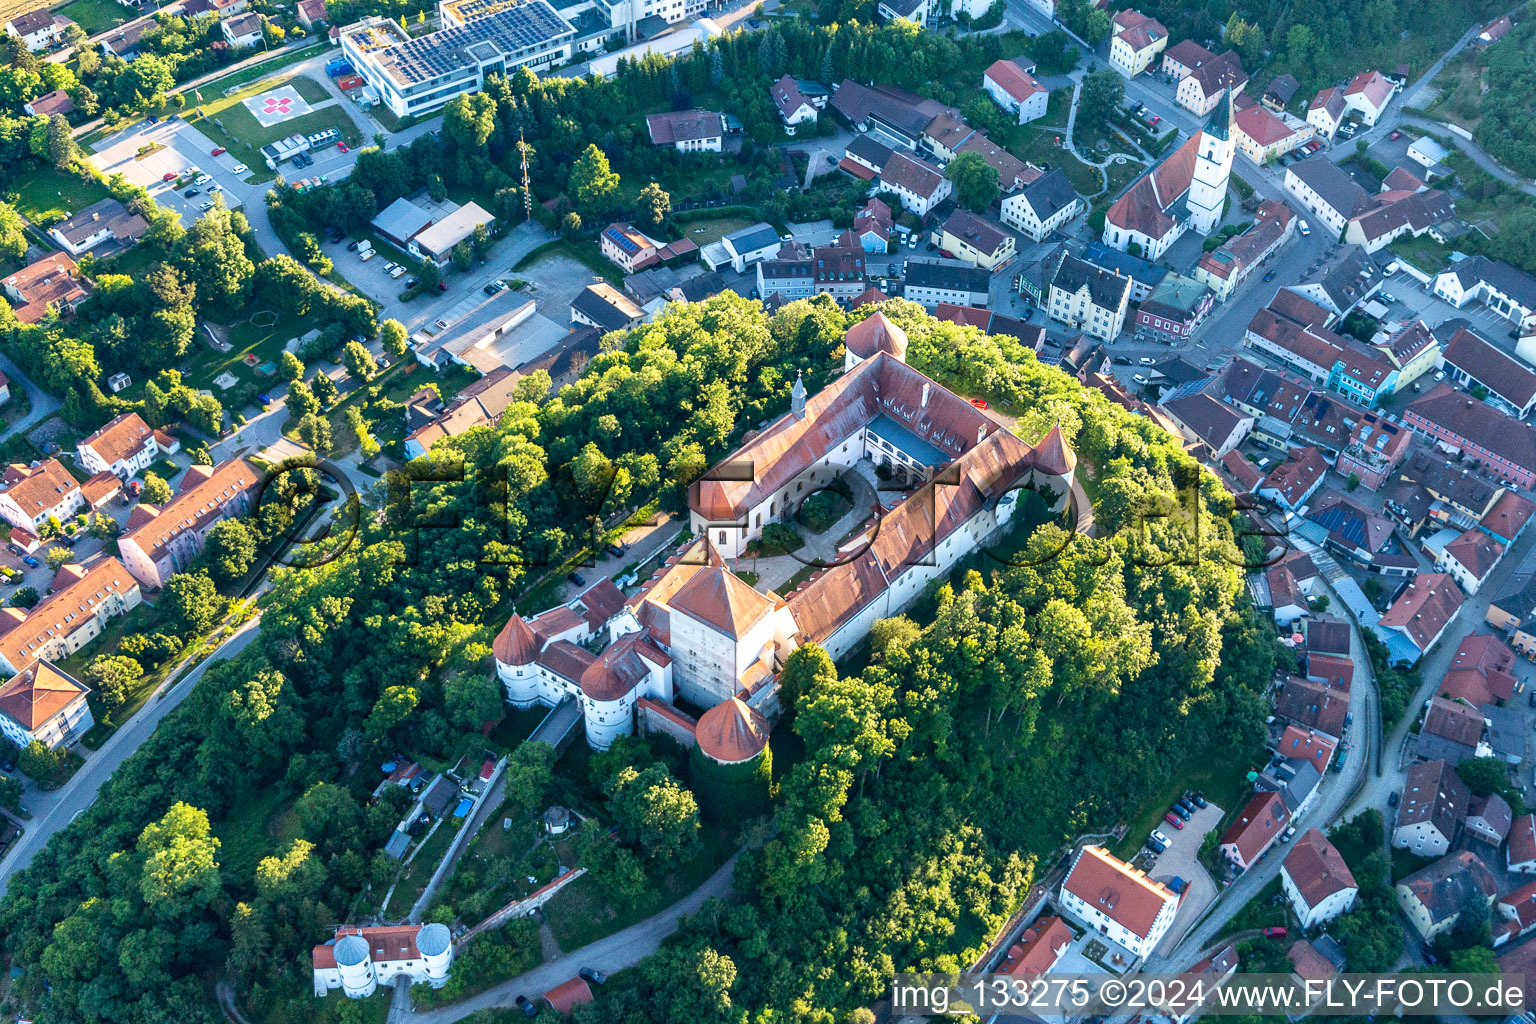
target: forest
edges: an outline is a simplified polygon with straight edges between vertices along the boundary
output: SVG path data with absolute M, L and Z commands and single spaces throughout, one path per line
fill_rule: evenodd
M 232 976 L 255 1005 L 305 1006 L 308 949 L 332 922 L 375 904 L 394 867 L 377 852 L 400 810 L 389 797 L 371 802 L 368 766 L 405 744 L 446 762 L 479 745 L 490 640 L 539 558 L 567 543 L 592 504 L 680 506 L 684 486 L 753 426 L 787 407 L 789 385 L 801 371 L 814 390 L 841 362 L 841 337 L 853 317 L 827 301 L 793 303 L 768 318 L 757 304 L 729 294 L 671 310 L 592 360 L 581 380 L 543 403 L 530 392 L 493 428 L 478 428 L 432 449 L 436 477 L 366 495 L 357 539 L 323 566 L 274 571 L 257 644 L 213 669 L 103 789 L 100 799 L 13 880 L 0 925 L 19 995 L 40 1021 L 215 1021 L 208 975 Z M 868 668 L 845 676 L 815 647 L 795 654 L 783 675 L 804 757 L 782 764 L 772 830 L 748 824 L 735 904 L 711 907 L 607 1004 L 621 1021 L 842 1021 L 876 995 L 893 966 L 956 966 L 985 941 L 1067 837 L 1130 812 L 1153 785 L 1191 758 L 1242 763 L 1261 738 L 1272 649 L 1243 602 L 1226 491 L 1146 420 L 1125 413 L 1009 340 L 934 320 L 918 307 L 895 299 L 883 308 L 910 332 L 909 361 L 947 385 L 1021 413 L 1019 432 L 1033 439 L 1058 421 L 1095 477 L 1102 541 L 1074 540 L 1043 526 L 1003 563 L 982 556 L 907 618 L 883 625 Z M 256 860 L 223 842 L 255 793 L 293 805 L 298 833 L 280 853 Z M 629 745 L 637 765 L 603 767 L 620 823 L 628 796 L 610 780 L 640 777 L 648 794 L 676 786 Z M 655 839 L 626 834 L 639 852 L 594 866 L 629 885 Z M 1192 507 L 1171 497 L 1194 487 L 1205 550 L 1193 551 Z
M 1503 164 L 1527 178 L 1536 176 L 1536 127 L 1531 120 L 1536 98 L 1536 29 L 1529 6 L 1522 12 L 1517 12 L 1515 25 L 1504 38 L 1482 53 L 1486 69 L 1486 93 L 1479 89 L 1476 109 L 1452 109 L 1464 119 L 1477 119 L 1474 137 L 1479 146 Z

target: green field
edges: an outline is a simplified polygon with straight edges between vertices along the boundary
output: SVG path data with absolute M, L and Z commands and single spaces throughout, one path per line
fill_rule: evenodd
M 717 217 L 703 217 L 693 220 L 688 220 L 677 225 L 683 236 L 701 247 L 720 240 L 724 236 L 751 226 L 759 222 L 755 219 L 737 215 L 724 215 Z
M 10 186 L 18 195 L 17 210 L 32 223 L 46 227 L 108 196 L 106 189 L 96 179 L 87 179 L 51 168 L 41 168 L 15 179 Z
M 338 128 L 349 146 L 359 146 L 363 140 L 354 122 L 339 105 L 326 107 L 269 127 L 263 127 L 244 105 L 243 101 L 283 85 L 291 85 L 308 103 L 317 104 L 332 98 L 321 84 L 297 73 L 271 74 L 272 68 L 264 68 L 264 77 L 253 76 L 245 85 L 235 77 L 203 87 L 198 93 L 205 98 L 197 106 L 203 117 L 194 112 L 186 118 L 203 133 L 216 140 L 250 168 L 253 183 L 272 179 L 276 173 L 268 170 L 259 151 L 262 146 L 297 133 L 312 134 L 331 128 Z M 234 90 L 226 94 L 212 94 L 220 88 Z
M 57 9 L 56 13 L 73 20 L 89 35 L 97 34 L 131 19 L 136 15 L 130 9 L 113 0 L 73 0 Z

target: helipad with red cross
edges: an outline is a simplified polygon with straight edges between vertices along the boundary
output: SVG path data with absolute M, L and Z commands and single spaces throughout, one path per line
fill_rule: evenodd
M 242 102 L 263 127 L 270 127 L 310 112 L 313 108 L 291 85 L 284 85 L 253 97 L 245 98 Z

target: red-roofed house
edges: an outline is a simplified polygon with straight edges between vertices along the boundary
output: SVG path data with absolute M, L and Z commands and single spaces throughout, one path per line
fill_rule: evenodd
M 795 80 L 786 74 L 771 86 L 770 93 L 785 126 L 786 134 L 793 136 L 798 125 L 808 122 L 815 124 L 818 114 L 814 105 L 804 96 Z
M 1160 22 L 1137 11 L 1128 9 L 1115 13 L 1112 22 L 1112 36 L 1110 50 L 1110 64 L 1127 77 L 1133 77 L 1149 68 L 1168 43 L 1168 31 Z
M 1467 530 L 1444 546 L 1436 560 L 1435 567 L 1438 571 L 1448 573 L 1466 595 L 1475 595 L 1505 552 L 1505 546 L 1479 529 L 1473 528 Z
M 1463 639 L 1455 652 L 1452 663 L 1438 689 L 1441 695 L 1479 707 L 1483 704 L 1509 700 L 1513 695 L 1517 681 L 1510 671 L 1515 661 L 1514 651 L 1499 637 L 1492 634 L 1475 634 Z
M 1327 470 L 1327 464 L 1321 452 L 1315 447 L 1309 447 L 1291 449 L 1284 461 L 1271 471 L 1256 493 L 1274 502 L 1282 508 L 1293 511 L 1305 504 L 1322 484 Z
M 1315 127 L 1320 135 L 1332 141 L 1339 125 L 1344 121 L 1346 104 L 1342 90 L 1335 87 L 1329 87 L 1320 91 L 1311 102 L 1306 120 Z
M 984 73 L 983 88 L 1003 108 L 1016 116 L 1018 124 L 1025 124 L 1045 115 L 1050 92 L 1033 77 L 1034 64 L 1022 64 L 1021 59 L 996 61 Z
M 1240 870 L 1249 869 L 1282 835 L 1289 821 L 1289 812 L 1279 792 L 1254 794 L 1222 837 L 1218 851 Z
M 1478 527 L 1481 531 L 1508 547 L 1518 539 L 1536 512 L 1536 504 L 1512 490 L 1505 490 L 1480 520 Z
M 1170 928 L 1176 915 L 1179 899 L 1170 889 L 1098 847 L 1089 846 L 1080 850 L 1060 888 L 1059 901 L 1067 914 L 1139 957 L 1144 958 L 1152 952 Z
M 1338 741 L 1336 737 L 1312 729 L 1291 725 L 1284 730 L 1275 749 L 1281 757 L 1309 762 L 1321 775 L 1327 771 Z
M 1482 30 L 1476 40 L 1479 45 L 1485 46 L 1493 44 L 1503 38 L 1513 26 L 1512 20 L 1508 15 L 1504 15 L 1492 22 Z
M 1263 106 L 1256 105 L 1240 111 L 1235 116 L 1237 149 L 1256 163 L 1261 164 L 1293 151 L 1316 135 L 1312 125 L 1274 114 Z
M 1294 907 L 1303 927 L 1309 930 L 1351 909 L 1358 894 L 1358 888 L 1352 874 L 1339 852 L 1316 827 L 1296 839 L 1281 868 L 1282 886 Z
M 1031 979 L 1050 972 L 1073 938 L 1073 933 L 1067 924 L 1055 915 L 1042 915 L 1026 928 L 1017 942 L 1009 950 L 1004 960 L 997 968 L 997 972 L 1008 974 L 1016 978 Z
M 1510 872 L 1525 874 L 1536 874 L 1536 814 L 1526 814 L 1514 820 L 1507 837 L 1507 864 Z
M 1497 912 L 1504 919 L 1515 924 L 1513 937 L 1523 936 L 1536 928 L 1536 881 L 1518 888 L 1499 898 L 1496 905 Z

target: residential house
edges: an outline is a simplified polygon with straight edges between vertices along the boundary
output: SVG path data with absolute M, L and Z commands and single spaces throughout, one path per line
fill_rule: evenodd
M 1407 151 L 1407 155 L 1426 169 L 1426 172 L 1432 172 L 1442 177 L 1448 169 L 1444 165 L 1451 153 L 1444 146 L 1426 134 L 1410 144 Z
M 1048 107 L 1049 91 L 1033 77 L 1034 64 L 1019 58 L 1009 60 L 1001 59 L 990 65 L 984 74 L 983 88 L 1004 110 L 1014 115 L 1018 124 L 1025 124 L 1044 116 Z
M 63 661 L 100 635 L 109 621 L 134 609 L 141 601 L 140 587 L 119 560 L 106 555 L 88 565 L 68 564 L 61 567 L 51 583 L 49 595 L 28 611 L 13 607 L 0 610 L 0 667 L 11 673 L 21 672 L 42 661 Z
M 1359 416 L 1348 442 L 1338 455 L 1334 467 L 1340 475 L 1357 481 L 1368 490 L 1374 491 L 1384 486 L 1412 448 L 1412 432 L 1375 412 L 1364 412 Z
M 599 236 L 600 251 L 604 257 L 628 274 L 633 274 L 657 262 L 658 246 L 649 238 L 628 223 L 614 222 L 607 226 Z
M 27 324 L 36 324 L 48 318 L 50 313 L 67 317 L 88 297 L 89 292 L 74 260 L 63 251 L 56 251 L 4 278 L 4 292 L 20 322 Z
M 1342 855 L 1315 826 L 1296 839 L 1281 867 L 1282 887 L 1292 905 L 1303 928 L 1309 930 L 1352 909 L 1358 893 L 1358 887 Z
M 1477 898 L 1491 905 L 1497 894 L 1497 882 L 1492 873 L 1474 852 L 1460 851 L 1448 855 L 1403 879 L 1396 887 L 1399 906 L 1422 941 L 1427 942 L 1455 926 L 1464 908 Z
M 1460 702 L 1436 697 L 1431 699 L 1423 720 L 1416 747 L 1417 757 L 1432 760 L 1439 759 L 1454 764 L 1479 756 L 1487 750 L 1483 741 L 1486 723 L 1480 710 Z
M 242 457 L 212 467 L 195 465 L 187 470 L 173 499 L 160 508 L 145 503 L 135 507 L 126 531 L 118 538 L 119 552 L 129 571 L 147 588 L 158 589 L 172 574 L 186 570 L 203 549 L 207 532 L 223 519 L 249 514 L 258 500 L 264 477 Z
M 1390 576 L 1410 576 L 1417 572 L 1418 562 L 1404 550 L 1394 535 L 1392 520 L 1369 511 L 1342 495 L 1332 491 L 1326 491 L 1313 502 L 1304 519 L 1322 530 L 1326 549 L 1376 574 Z
M 1291 676 L 1287 678 L 1276 696 L 1275 715 L 1301 727 L 1336 736 L 1344 735 L 1344 721 L 1349 712 L 1349 687 L 1338 688 L 1325 681 Z M 1321 656 L 1310 660 L 1321 661 Z
M 894 153 L 886 161 L 880 172 L 880 190 L 894 192 L 901 199 L 902 207 L 924 218 L 932 208 L 949 196 L 952 190 L 951 182 L 933 166 L 901 153 Z
M 1440 364 L 1452 380 L 1470 390 L 1480 388 L 1504 404 L 1520 419 L 1525 419 L 1536 404 L 1536 374 L 1520 362 L 1466 328 L 1458 328 L 1443 351 Z
M 1176 915 L 1179 899 L 1170 889 L 1096 846 L 1088 846 L 1079 850 L 1059 890 L 1058 899 L 1064 913 L 1140 959 L 1152 953 L 1170 928 Z
M 1494 923 L 1494 946 L 1500 946 L 1500 921 L 1504 923 L 1504 930 L 1511 932 L 1505 940 L 1523 937 L 1536 928 L 1536 881 L 1517 888 L 1498 898 Z
M 1442 350 L 1439 341 L 1422 320 L 1414 320 L 1381 338 L 1373 339 L 1372 347 L 1379 351 L 1398 371 L 1398 385 L 1400 389 L 1412 383 L 1437 364 Z
M 1349 624 L 1337 617 L 1328 616 L 1314 618 L 1308 622 L 1306 632 L 1306 650 L 1310 659 L 1314 659 L 1318 655 L 1330 656 L 1334 658 L 1346 659 L 1351 656 L 1351 630 Z
M 1513 873 L 1536 874 L 1536 815 L 1528 813 L 1514 820 L 1507 835 L 1507 846 L 1506 853 L 1508 870 Z
M 1486 703 L 1511 700 L 1519 684 L 1511 671 L 1515 658 L 1513 651 L 1499 637 L 1489 634 L 1474 634 L 1464 638 L 1458 646 L 1450 666 L 1436 691 L 1439 695 L 1479 707 Z
M 670 146 L 680 152 L 721 152 L 725 130 L 725 118 L 718 112 L 696 109 L 649 114 L 646 118 L 650 139 L 654 146 Z
M 1321 227 L 1325 234 L 1340 235 L 1353 218 L 1372 209 L 1374 204 L 1370 195 L 1345 172 L 1325 156 L 1318 156 L 1287 166 L 1285 173 L 1285 188 L 1321 221 Z
M 1433 281 L 1433 293 L 1459 309 L 1469 302 L 1479 302 L 1515 324 L 1523 333 L 1536 324 L 1536 278 L 1506 263 L 1481 256 L 1474 256 L 1460 260 L 1436 276 Z
M 9 37 L 20 40 L 29 52 L 36 53 L 51 48 L 60 42 L 65 30 L 75 22 L 46 8 L 39 8 L 19 15 L 5 22 L 4 31 Z
M 1536 504 L 1513 491 L 1505 490 L 1479 521 L 1478 526 L 1480 530 L 1507 547 L 1513 544 L 1536 514 Z
M 956 261 L 932 262 L 914 262 L 909 259 L 902 297 L 931 309 L 942 303 L 967 306 L 986 307 L 990 301 L 991 274 L 982 268 L 966 265 Z
M 1508 481 L 1526 490 L 1536 486 L 1536 430 L 1441 382 L 1409 405 L 1403 413 L 1402 422 L 1448 451 L 1471 456 L 1473 468 L 1482 463 L 1502 481 Z
M 726 263 L 738 273 L 744 273 L 749 267 L 762 260 L 771 258 L 779 252 L 782 242 L 777 232 L 764 221 L 724 236 L 718 244 L 721 248 L 721 254 L 718 258 L 711 253 L 713 246 L 704 247 L 704 260 L 713 270 Z
M 1199 117 L 1208 116 L 1226 92 L 1235 98 L 1248 83 L 1248 76 L 1243 70 L 1239 59 L 1233 51 L 1229 50 L 1220 56 L 1205 62 L 1180 79 L 1175 90 L 1175 101 Z
M 1253 270 L 1271 257 L 1282 243 L 1294 236 L 1296 219 L 1288 204 L 1274 200 L 1266 200 L 1261 203 L 1249 228 L 1215 249 L 1202 254 L 1192 276 L 1212 289 L 1218 301 L 1225 301 L 1242 281 L 1246 280 Z
M 1525 759 L 1526 736 L 1528 729 L 1525 723 L 1523 712 L 1517 707 L 1486 703 L 1478 709 L 1484 719 L 1485 739 L 1478 751 L 1479 756 L 1496 758 L 1513 767 L 1519 765 Z
M 937 101 L 925 98 L 896 87 L 879 83 L 868 86 L 846 79 L 835 89 L 830 101 L 831 108 L 858 131 L 865 132 L 877 142 L 892 149 L 914 152 L 925 129 L 941 114 L 957 115 L 956 111 Z
M 1397 86 L 1387 77 L 1376 71 L 1358 73 L 1344 88 L 1343 95 L 1347 114 L 1354 113 L 1368 126 L 1374 126 L 1397 91 Z
M 1051 318 L 1092 336 L 1111 342 L 1122 332 L 1130 300 L 1131 283 L 1129 278 L 1068 255 L 1062 261 L 1051 284 L 1046 312 Z
M 1020 935 L 1019 940 L 1009 948 L 1003 960 L 997 967 L 997 973 L 1009 975 L 1019 980 L 1030 981 L 1050 972 L 1074 938 L 1072 931 L 1061 918 L 1051 914 L 1045 914 L 1035 919 Z
M 934 313 L 935 318 L 965 326 L 974 326 L 988 336 L 1005 335 L 1013 338 L 1038 355 L 1043 351 L 1046 331 L 1044 327 L 1037 326 L 1010 316 L 979 308 L 940 303 Z
M 794 136 L 799 125 L 807 123 L 815 124 L 819 115 L 817 109 L 802 93 L 796 80 L 786 74 L 770 86 L 770 95 L 778 110 L 787 135 Z
M 786 243 L 781 249 L 778 257 L 758 262 L 755 267 L 758 295 L 767 300 L 771 298 L 775 301 L 786 302 L 810 298 L 816 294 L 815 275 L 815 266 L 809 252 L 793 243 Z
M 1209 312 L 1216 301 L 1215 293 L 1203 282 L 1193 278 L 1171 273 L 1140 303 L 1135 320 L 1135 335 L 1138 340 L 1150 340 L 1172 345 L 1187 341 Z
M 1148 69 L 1168 44 L 1168 31 L 1159 21 L 1127 8 L 1116 13 L 1112 21 L 1109 63 L 1127 77 L 1133 77 Z
M 1255 794 L 1239 812 L 1233 822 L 1220 838 L 1219 853 L 1240 870 L 1247 870 L 1277 842 L 1289 823 L 1291 815 L 1279 793 L 1269 792 Z
M 116 199 L 107 198 L 91 205 L 48 229 L 49 236 L 71 256 L 78 257 L 95 247 L 109 241 L 126 242 L 136 241 L 148 229 L 148 222 L 139 214 L 131 213 L 125 205 Z
M 888 22 L 900 19 L 923 25 L 927 23 L 930 13 L 929 0 L 880 0 L 876 9 L 877 16 L 883 21 Z
M 23 103 L 23 109 L 29 116 L 40 117 L 64 116 L 75 111 L 75 107 L 72 100 L 64 90 L 56 89 L 36 97 Z
M 1338 746 L 1339 737 L 1291 724 L 1283 730 L 1275 748 L 1278 755 L 1290 762 L 1309 764 L 1318 771 L 1319 777 L 1327 771 Z
M 1064 226 L 1081 210 L 1081 201 L 1067 176 L 1058 168 L 1054 168 L 1017 192 L 1003 197 L 1000 204 L 1000 218 L 1002 222 L 1038 242 Z
M 1330 269 L 1324 271 L 1317 279 L 1288 286 L 1287 291 L 1294 292 L 1325 309 L 1335 322 L 1341 322 L 1350 310 L 1369 299 L 1381 286 L 1383 278 L 1376 273 L 1374 265 L 1368 263 L 1363 249 L 1351 246 L 1347 249 L 1344 256 Z
M 1275 113 L 1284 113 L 1301 85 L 1295 77 L 1287 73 L 1283 73 L 1272 79 L 1262 96 L 1261 103 Z
M 1419 574 L 1409 583 L 1373 628 L 1378 637 L 1387 646 L 1392 662 L 1415 664 L 1440 639 L 1449 623 L 1465 601 L 1465 595 L 1449 575 L 1442 573 Z
M 263 44 L 264 17 L 252 11 L 222 20 L 220 24 L 221 31 L 230 46 L 236 48 L 254 48 Z
M 1375 252 L 1404 236 L 1417 238 L 1427 233 L 1439 239 L 1436 226 L 1455 217 L 1454 206 L 1448 193 L 1434 189 L 1414 191 L 1390 189 L 1373 196 L 1374 207 L 1352 217 L 1344 236 L 1346 242 L 1363 246 L 1367 252 Z
M 1491 845 L 1496 849 L 1503 844 L 1512 826 L 1513 816 L 1509 804 L 1498 793 L 1491 793 L 1485 796 L 1476 796 L 1472 798 L 1465 823 L 1466 834 Z
M 1272 610 L 1276 625 L 1283 627 L 1289 627 L 1309 611 L 1307 600 L 1291 570 L 1284 565 L 1279 564 L 1268 567 L 1263 573 L 1269 594 L 1268 605 Z
M 522 375 L 507 367 L 499 367 L 479 378 L 463 390 L 445 407 L 435 403 L 413 417 L 408 404 L 408 433 L 405 439 L 405 451 L 408 458 L 418 458 L 438 441 L 448 437 L 457 436 L 475 427 L 494 427 L 514 400 Z
M 1219 222 L 1225 203 L 1235 149 L 1231 92 L 1224 92 L 1203 130 L 1185 142 L 1131 185 L 1107 211 L 1102 239 L 1107 246 L 1157 261 L 1186 230 L 1209 235 Z
M 1508 15 L 1503 15 L 1485 27 L 1479 34 L 1475 42 L 1481 46 L 1491 45 L 1504 37 L 1514 25 Z
M 939 247 L 954 254 L 956 258 L 967 260 L 989 271 L 995 271 L 1015 256 L 1015 238 L 968 210 L 958 209 L 944 223 L 939 231 Z
M 1435 567 L 1438 571 L 1447 573 L 1466 595 L 1475 595 L 1505 552 L 1505 546 L 1480 530 L 1473 528 L 1465 531 L 1444 545 L 1436 558 Z
M 605 283 L 598 283 L 584 288 L 572 301 L 570 308 L 571 322 L 596 327 L 605 333 L 629 329 L 639 324 L 645 317 L 645 311 L 628 296 Z
M 0 736 L 22 749 L 37 741 L 50 749 L 72 746 L 95 725 L 87 698 L 90 689 L 48 661 L 39 661 L 14 675 L 0 687 Z
M 1131 303 L 1143 302 L 1172 272 L 1168 267 L 1114 248 L 1097 239 L 1089 242 L 1078 255 L 1082 259 L 1099 267 L 1130 278 L 1132 283 Z
M 1314 137 L 1315 127 L 1285 114 L 1278 115 L 1263 106 L 1254 105 L 1237 112 L 1234 122 L 1238 150 L 1255 163 L 1261 165 L 1294 151 Z
M 1305 505 L 1322 484 L 1328 468 L 1325 458 L 1316 447 L 1308 446 L 1291 449 L 1284 460 L 1271 471 L 1255 493 L 1287 511 L 1295 511 Z
M 15 464 L 8 466 L 0 477 L 0 517 L 12 525 L 37 533 L 40 526 L 52 518 L 64 523 L 84 507 L 84 500 L 79 485 L 57 459 L 48 459 L 31 465 Z
M 1447 852 L 1458 836 L 1471 802 L 1470 791 L 1450 764 L 1441 760 L 1416 762 L 1408 768 L 1391 840 L 1393 847 L 1407 850 L 1425 858 L 1440 856 Z
M 1255 418 L 1242 412 L 1204 392 L 1196 392 L 1163 402 L 1159 405 L 1178 427 L 1184 438 L 1190 442 L 1203 445 L 1210 459 L 1220 460 L 1235 449 L 1254 428 Z
M 130 479 L 146 469 L 173 446 L 179 449 L 179 443 L 168 435 L 150 428 L 137 412 L 120 414 L 95 432 L 80 441 L 77 446 L 76 459 L 81 468 L 92 474 L 108 472 L 124 480 Z
M 1176 79 L 1181 79 L 1205 64 L 1216 59 L 1216 55 L 1190 38 L 1170 46 L 1163 52 L 1160 68 L 1162 73 Z
M 1307 121 L 1315 127 L 1319 135 L 1331 142 L 1338 128 L 1345 120 L 1346 103 L 1342 89 L 1335 87 L 1323 88 L 1314 98 L 1309 105 Z
M 142 37 L 148 29 L 156 27 L 156 22 L 151 19 L 135 20 L 100 37 L 100 45 L 105 56 L 114 56 L 130 62 L 138 55 L 139 47 Z
M 885 254 L 889 249 L 889 243 L 894 231 L 894 221 L 893 214 L 888 205 L 876 197 L 871 197 L 855 215 L 852 230 L 855 239 L 865 252 Z
M 850 303 L 867 289 L 868 281 L 864 251 L 850 231 L 845 231 L 834 245 L 817 247 L 812 252 L 814 286 L 817 294 L 828 294 L 841 303 Z
M 330 19 L 326 7 L 325 0 L 298 0 L 296 7 L 296 20 L 307 29 L 313 31 L 317 24 L 328 24 Z
M 857 135 L 845 147 L 844 157 L 839 162 L 840 169 L 864 181 L 872 181 L 879 175 L 885 163 L 892 155 L 893 149 L 868 135 Z

